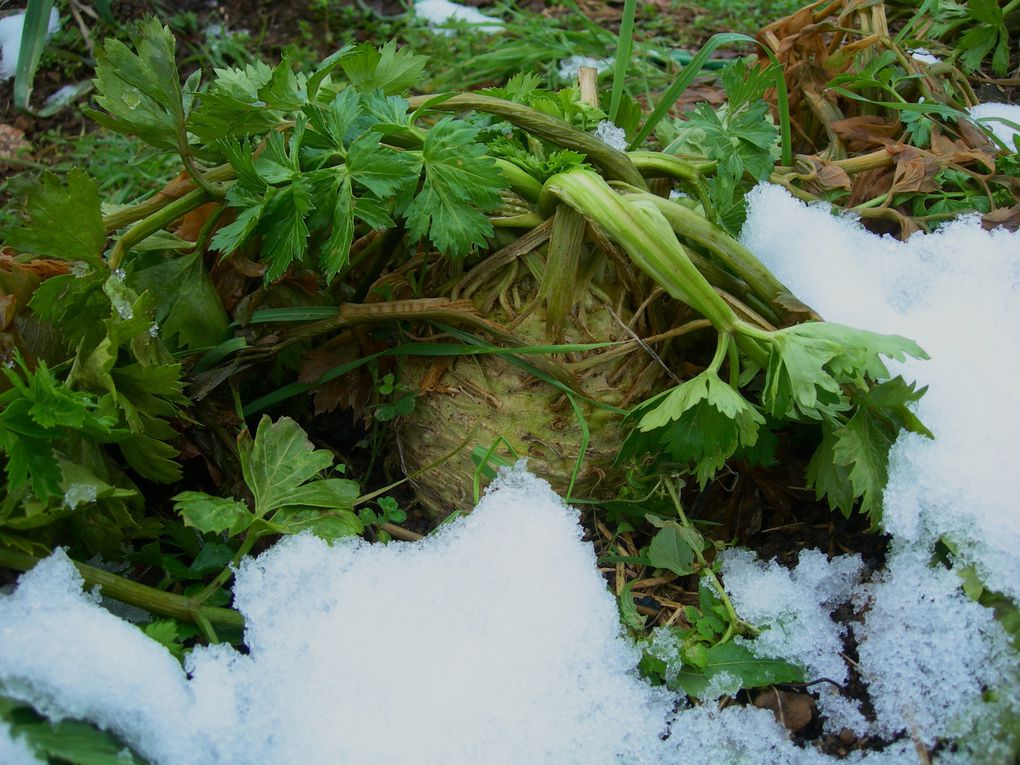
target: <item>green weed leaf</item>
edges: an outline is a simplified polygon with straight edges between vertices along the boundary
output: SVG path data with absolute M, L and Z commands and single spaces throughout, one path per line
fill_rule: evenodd
M 70 261 L 81 261 L 97 267 L 105 267 L 102 257 L 106 236 L 102 220 L 98 188 L 94 180 L 79 168 L 72 168 L 64 180 L 49 172 L 43 174 L 38 185 L 29 193 L 27 204 L 27 222 L 25 226 L 4 231 L 3 236 L 8 245 L 21 253 Z
M 695 546 L 700 551 L 703 541 L 698 533 L 675 522 L 671 521 L 664 524 L 651 541 L 648 551 L 649 562 L 655 567 L 667 569 L 681 577 L 695 572 Z
M 255 500 L 255 515 L 262 519 L 282 508 L 305 508 L 310 507 L 351 510 L 358 495 L 357 484 L 351 480 L 318 478 L 319 474 L 333 466 L 333 455 L 328 451 L 315 449 L 305 433 L 293 419 L 283 417 L 273 424 L 267 415 L 260 422 L 253 442 L 243 435 L 239 442 L 243 474 Z
M 202 492 L 186 491 L 173 497 L 174 508 L 182 517 L 186 525 L 193 527 L 204 533 L 213 533 L 217 534 L 225 532 L 231 537 L 235 536 L 246 530 L 256 518 L 244 503 L 236 500 L 211 496 Z
M 134 281 L 138 288 L 149 292 L 155 300 L 155 321 L 161 325 L 161 334 L 166 341 L 176 337 L 182 347 L 193 349 L 215 345 L 222 339 L 229 322 L 225 309 L 205 266 L 200 251 L 190 255 L 168 258 L 165 262 L 135 273 Z

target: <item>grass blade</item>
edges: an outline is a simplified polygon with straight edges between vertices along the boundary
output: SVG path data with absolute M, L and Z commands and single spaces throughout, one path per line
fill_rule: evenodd
M 53 0 L 29 0 L 26 10 L 21 39 L 20 50 L 15 72 L 14 93 L 14 102 L 17 107 L 27 109 L 32 90 L 33 81 L 47 38 Z
M 636 0 L 626 0 L 623 13 L 618 43 L 609 113 L 610 122 L 616 123 L 624 88 L 624 84 L 629 67 L 632 54 L 634 26 L 636 11 Z
M 739 33 L 719 33 L 712 36 L 683 69 L 678 77 L 665 92 L 637 135 L 631 142 L 629 147 L 632 151 L 650 134 L 661 120 L 667 116 L 672 107 L 702 69 L 706 67 L 712 54 L 721 46 L 739 43 L 752 43 L 762 48 L 776 69 L 775 82 L 777 105 L 780 126 L 782 147 L 782 163 L 787 166 L 792 165 L 792 135 L 789 108 L 788 92 L 782 67 L 771 50 L 750 36 Z

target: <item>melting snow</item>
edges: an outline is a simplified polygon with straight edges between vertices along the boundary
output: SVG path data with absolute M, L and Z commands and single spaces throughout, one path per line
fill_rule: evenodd
M 448 0 L 416 0 L 412 6 L 414 15 L 423 20 L 439 34 L 450 35 L 454 34 L 454 30 L 442 26 L 454 22 L 463 22 L 472 26 L 472 30 L 490 33 L 501 31 L 503 26 L 502 22 L 482 13 L 474 7 L 462 5 Z
M 1013 148 L 1013 136 L 1020 132 L 1017 128 L 1012 127 L 999 120 L 1005 119 L 1020 126 L 1020 105 L 991 102 L 976 105 L 969 110 L 971 117 L 980 121 L 982 125 L 988 128 L 1011 149 Z
M 20 52 L 21 39 L 26 14 L 23 12 L 0 18 L 0 81 L 14 77 Z M 51 9 L 47 32 L 47 39 L 59 29 L 59 15 L 57 9 Z
M 594 136 L 611 147 L 621 151 L 627 151 L 627 145 L 626 134 L 624 130 L 608 120 L 602 120 L 598 125 L 594 132 Z
M 559 64 L 558 71 L 560 78 L 568 82 L 572 83 L 576 81 L 580 68 L 584 67 L 595 68 L 598 73 L 603 72 L 613 65 L 614 58 L 596 58 L 587 56 L 575 55 L 562 60 Z
M 42 761 L 37 758 L 22 737 L 14 736 L 6 722 L 0 719 L 0 761 L 6 765 L 42 765 Z

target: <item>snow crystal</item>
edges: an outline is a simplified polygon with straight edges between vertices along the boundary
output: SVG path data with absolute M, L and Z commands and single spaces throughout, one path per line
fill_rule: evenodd
M 76 509 L 80 504 L 90 504 L 96 502 L 97 498 L 97 490 L 95 485 L 90 484 L 74 483 L 69 486 L 64 495 L 63 502 L 65 506 L 72 510 Z
M 1020 469 L 1020 407 L 1016 406 L 1015 380 L 1020 379 L 1020 232 L 983 231 L 976 216 L 954 222 L 931 234 L 916 234 L 905 242 L 874 236 L 849 217 L 833 217 L 825 206 L 808 207 L 778 187 L 763 185 L 752 192 L 742 240 L 790 289 L 829 320 L 915 339 L 933 358 L 890 365 L 891 371 L 930 387 L 917 408 L 918 415 L 935 435 L 934 441 L 914 434 L 901 434 L 890 455 L 889 481 L 884 498 L 883 527 L 903 542 L 929 543 L 943 536 L 957 542 L 963 559 L 977 565 L 988 587 L 1020 598 Z
M 611 147 L 621 151 L 627 151 L 627 141 L 625 131 L 608 120 L 602 120 L 596 128 L 594 132 L 594 136 Z
M 868 606 L 863 625 L 854 626 L 858 637 L 859 671 L 868 688 L 877 717 L 878 733 L 887 736 L 903 731 L 930 746 L 940 737 L 955 737 L 968 732 L 989 710 L 982 702 L 985 688 L 1017 683 L 1020 678 L 1007 636 L 990 611 L 961 594 L 959 575 L 942 567 L 931 568 L 929 558 L 911 549 L 896 554 L 876 582 L 862 587 L 857 595 L 859 605 Z M 983 738 L 982 746 L 991 746 L 991 741 Z
M 918 48 L 907 51 L 913 59 L 919 62 L 929 65 L 940 63 L 941 59 L 934 55 L 924 48 Z
M 0 18 L 0 81 L 7 80 L 15 76 L 17 63 L 20 53 L 21 38 L 26 14 L 23 12 Z M 47 40 L 59 29 L 59 15 L 57 9 L 51 9 L 47 32 Z
M 756 655 L 768 658 L 780 658 L 804 666 L 809 680 L 824 678 L 843 685 L 849 672 L 842 657 L 844 628 L 832 620 L 829 613 L 837 606 L 848 601 L 855 585 L 859 582 L 863 565 L 859 556 L 842 556 L 829 561 L 820 551 L 801 550 L 797 567 L 790 571 L 774 561 L 763 565 L 750 550 L 729 550 L 722 555 L 724 584 L 738 614 L 745 620 L 765 628 L 760 637 L 746 644 Z M 827 719 L 826 728 L 836 732 L 845 727 L 859 734 L 864 733 L 864 716 L 830 684 L 821 684 L 813 689 L 817 692 L 820 711 Z
M 980 103 L 969 110 L 970 115 L 983 126 L 991 130 L 994 135 L 1006 144 L 1010 149 L 1014 149 L 1013 138 L 1020 130 L 1004 123 L 1003 119 L 1020 126 L 1020 105 L 1009 104 L 994 102 Z
M 585 67 L 594 68 L 600 73 L 606 70 L 612 66 L 614 59 L 610 58 L 596 58 L 588 56 L 574 55 L 562 60 L 559 65 L 558 69 L 558 73 L 561 79 L 570 82 L 576 82 L 580 68 Z
M 500 31 L 503 27 L 502 22 L 482 13 L 474 7 L 462 5 L 448 0 L 416 0 L 412 6 L 414 15 L 423 20 L 438 34 L 451 35 L 455 33 L 453 29 L 441 27 L 452 22 L 463 22 L 472 26 L 473 31 L 492 33 Z
M 6 722 L 0 718 L 0 763 L 7 765 L 41 765 L 42 761 L 37 758 L 23 738 L 15 736 Z

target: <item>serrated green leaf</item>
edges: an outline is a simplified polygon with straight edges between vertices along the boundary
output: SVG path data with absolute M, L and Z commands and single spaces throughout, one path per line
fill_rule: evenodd
M 360 136 L 350 144 L 346 161 L 348 172 L 353 180 L 380 198 L 388 198 L 400 189 L 417 183 L 419 165 L 410 155 L 382 147 L 379 142 L 381 135 L 372 131 Z
M 307 102 L 307 95 L 304 85 L 304 76 L 299 77 L 294 71 L 292 61 L 285 55 L 279 65 L 273 68 L 271 77 L 258 91 L 259 99 L 270 108 L 284 112 L 299 111 Z
M 294 420 L 284 416 L 274 423 L 265 415 L 259 424 L 254 441 L 245 435 L 238 439 L 243 475 L 255 501 L 255 516 L 265 519 L 269 514 L 286 507 L 307 507 L 311 500 L 320 507 L 351 509 L 358 490 L 354 482 L 337 479 L 320 479 L 319 474 L 333 465 L 333 455 L 325 450 L 316 450 L 305 433 Z M 320 488 L 311 488 L 317 484 L 325 484 Z
M 432 128 L 426 136 L 422 152 L 425 176 L 422 188 L 405 212 L 411 237 L 416 240 L 427 235 L 439 251 L 454 257 L 464 256 L 473 246 L 484 246 L 487 238 L 492 232 L 492 225 L 483 213 L 496 208 L 500 202 L 499 193 L 505 183 L 492 160 L 485 156 L 485 147 L 474 140 L 478 132 L 476 128 L 450 118 L 444 118 Z
M 97 54 L 96 75 L 97 103 L 105 112 L 88 111 L 97 123 L 117 132 L 135 136 L 157 148 L 168 150 L 186 150 L 184 95 L 176 66 L 174 37 L 169 28 L 164 26 L 153 16 L 139 23 L 132 35 L 134 52 L 119 40 L 111 38 Z
M 229 137 L 243 137 L 265 133 L 278 124 L 282 115 L 272 109 L 260 98 L 259 93 L 273 78 L 273 69 L 259 60 L 240 68 L 215 69 L 216 77 L 205 92 L 200 95 L 198 107 L 189 115 L 188 130 L 207 143 Z
M 370 43 L 363 43 L 341 60 L 340 65 L 354 86 L 362 93 L 379 89 L 389 96 L 402 93 L 421 81 L 426 61 L 424 57 L 415 54 L 408 48 L 397 49 L 395 42 L 391 40 L 378 49 Z
M 244 503 L 236 500 L 211 496 L 202 492 L 188 491 L 180 493 L 173 497 L 175 511 L 180 514 L 186 525 L 193 527 L 204 533 L 218 533 L 226 532 L 231 538 L 246 530 L 256 518 Z
M 282 520 L 279 515 L 274 522 L 284 533 L 296 533 L 307 530 L 322 539 L 330 543 L 342 538 L 361 534 L 364 530 L 364 526 L 356 514 L 348 510 L 337 510 L 329 512 L 307 511 L 289 512 L 283 515 Z
M 771 333 L 772 346 L 763 393 L 763 402 L 775 418 L 783 419 L 800 416 L 817 419 L 824 413 L 833 413 L 847 408 L 839 383 L 826 368 L 829 362 L 843 352 L 843 346 L 834 340 L 823 337 L 814 337 L 805 332 L 791 332 L 792 328 Z
M 645 407 L 637 429 L 645 433 L 655 431 L 656 442 L 644 442 L 644 449 L 656 443 L 675 461 L 695 464 L 699 482 L 703 487 L 716 471 L 741 447 L 752 447 L 757 441 L 759 429 L 766 421 L 760 412 L 714 372 L 707 371 L 672 389 L 663 397 L 655 399 Z
M 344 150 L 353 138 L 362 132 L 362 124 L 365 115 L 358 92 L 352 88 L 347 88 L 336 95 L 327 106 L 309 105 L 305 110 L 311 128 L 324 138 L 336 149 Z
M 861 498 L 861 510 L 866 513 L 875 525 L 881 520 L 882 497 L 888 478 L 887 466 L 889 450 L 895 437 L 867 407 L 861 407 L 845 425 L 834 431 L 833 457 L 834 463 L 845 468 L 855 495 Z
M 31 190 L 26 205 L 28 221 L 25 226 L 2 231 L 6 244 L 21 253 L 70 261 L 81 261 L 98 268 L 106 268 L 102 256 L 106 238 L 102 218 L 98 188 L 94 180 L 83 171 L 76 167 L 69 172 L 63 181 L 50 171 L 43 174 L 38 185 Z
M 834 454 L 835 439 L 831 425 L 825 424 L 822 428 L 822 440 L 809 461 L 806 472 L 806 482 L 808 487 L 815 490 L 816 499 L 826 498 L 830 510 L 839 510 L 845 517 L 849 517 L 855 505 L 855 495 L 849 476 L 849 468 L 836 462 Z

